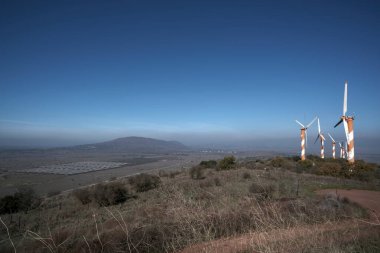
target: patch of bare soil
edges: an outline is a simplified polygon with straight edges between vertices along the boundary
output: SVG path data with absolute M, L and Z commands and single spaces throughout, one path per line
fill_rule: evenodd
M 319 195 L 324 195 L 331 194 L 336 195 L 339 197 L 344 197 L 351 201 L 352 202 L 356 203 L 370 211 L 372 218 L 374 218 L 377 220 L 378 217 L 380 217 L 380 192 L 378 191 L 358 190 L 354 189 L 350 190 L 337 189 L 326 189 L 317 191 L 318 196 Z

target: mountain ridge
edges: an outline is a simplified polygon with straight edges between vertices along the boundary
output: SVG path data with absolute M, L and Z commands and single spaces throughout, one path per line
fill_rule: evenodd
M 130 136 L 128 137 L 124 137 L 118 138 L 108 141 L 91 144 L 88 144 L 75 146 L 72 148 L 86 149 L 104 151 L 115 151 L 133 153 L 170 153 L 175 152 L 186 151 L 191 149 L 178 141 L 169 141 L 151 138 L 135 136 Z

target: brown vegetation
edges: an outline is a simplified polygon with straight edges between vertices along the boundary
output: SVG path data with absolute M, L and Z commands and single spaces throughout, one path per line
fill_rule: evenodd
M 121 179 L 68 193 L 64 193 L 45 199 L 39 207 L 26 213 L 21 212 L 3 216 L 2 219 L 8 227 L 12 239 L 18 252 L 175 252 L 197 243 L 249 233 L 271 233 L 277 230 L 289 231 L 320 224 L 339 224 L 343 221 L 367 218 L 367 214 L 362 208 L 342 199 L 330 199 L 318 197 L 313 194 L 314 189 L 336 185 L 343 187 L 352 186 L 365 188 L 370 186 L 376 188 L 377 182 L 372 183 L 353 180 L 340 181 L 335 178 L 294 172 L 282 168 L 283 165 L 291 167 L 299 163 L 289 158 L 282 158 L 287 162 L 278 164 L 270 160 L 252 161 L 241 163 L 234 161 L 233 170 L 218 170 L 218 166 L 214 168 L 206 168 L 200 165 L 203 176 L 194 180 L 188 171 L 175 173 L 175 177 L 144 174 L 128 179 Z M 5 230 L 0 231 L 0 252 L 13 251 Z M 263 251 L 276 252 L 272 246 Z M 335 245 L 339 248 L 339 238 Z

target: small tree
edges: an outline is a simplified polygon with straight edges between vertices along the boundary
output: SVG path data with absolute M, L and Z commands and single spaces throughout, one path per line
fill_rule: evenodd
M 4 197 L 0 199 L 0 214 L 7 213 L 12 213 L 22 211 L 26 212 L 36 207 L 39 203 L 39 199 L 35 193 L 33 189 L 27 187 L 23 187 L 18 189 L 18 193 L 17 191 L 14 195 L 9 195 Z
M 118 182 L 112 182 L 114 183 L 103 184 L 99 184 L 95 186 L 93 193 L 93 200 L 101 206 L 106 206 L 118 204 L 124 202 L 129 198 L 132 197 L 129 193 L 127 189 L 122 183 Z
M 235 167 L 236 158 L 233 156 L 227 156 L 219 162 L 219 168 L 222 170 L 226 170 L 231 169 Z
M 339 163 L 333 162 L 327 162 L 325 163 L 320 165 L 317 171 L 317 174 L 322 175 L 332 176 L 337 177 L 341 175 L 341 169 L 342 169 Z
M 217 162 L 214 160 L 210 160 L 206 161 L 201 161 L 199 165 L 206 168 L 215 168 L 217 166 Z
M 136 192 L 142 192 L 150 190 L 156 188 L 160 185 L 161 181 L 159 177 L 155 175 L 152 175 L 143 173 L 129 178 L 129 183 L 135 188 Z

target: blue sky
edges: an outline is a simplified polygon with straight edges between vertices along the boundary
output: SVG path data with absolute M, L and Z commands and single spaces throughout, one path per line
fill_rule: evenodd
M 355 135 L 369 139 L 379 138 L 380 119 L 377 115 L 380 107 L 380 5 L 378 1 L 124 1 L 0 1 L 0 145 L 69 145 L 104 140 L 122 136 L 135 135 L 178 140 L 191 145 L 211 143 L 228 143 L 281 138 L 287 138 L 298 146 L 299 130 L 294 118 L 306 123 L 318 114 L 324 131 L 343 138 L 343 128 L 332 129 L 342 112 L 344 80 L 349 82 L 348 112 L 355 115 Z

